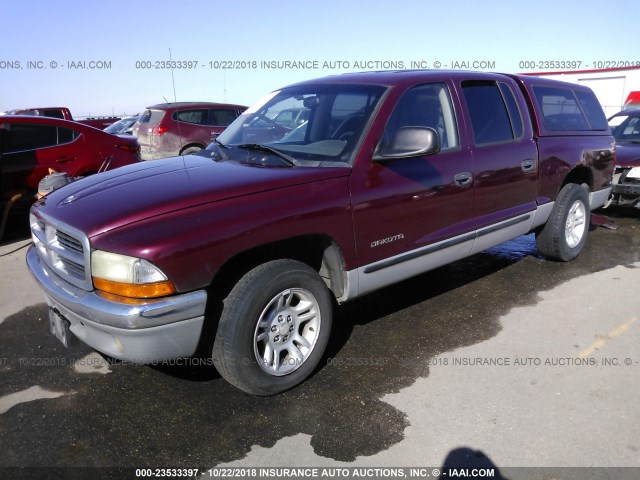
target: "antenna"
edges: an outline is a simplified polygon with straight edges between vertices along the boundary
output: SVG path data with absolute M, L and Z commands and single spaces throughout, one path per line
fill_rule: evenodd
M 171 48 L 169 48 L 170 57 L 171 73 L 173 87 L 174 95 L 174 102 L 177 102 L 176 92 L 174 75 L 174 71 L 172 61 L 172 55 Z
M 172 60 L 172 55 L 171 48 L 169 48 L 169 54 L 171 70 L 171 74 L 174 93 L 174 102 L 178 103 L 177 102 L 177 99 L 175 86 L 174 71 Z M 181 127 L 181 122 L 178 121 L 177 124 L 178 133 L 178 137 L 181 139 L 180 142 L 180 148 L 181 150 L 184 145 L 182 142 Z M 178 154 L 182 153 L 179 150 Z

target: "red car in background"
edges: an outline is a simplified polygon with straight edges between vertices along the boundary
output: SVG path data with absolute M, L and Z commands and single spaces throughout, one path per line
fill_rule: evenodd
M 178 102 L 160 104 L 148 107 L 135 124 L 133 130 L 133 135 L 137 138 L 141 148 L 141 160 L 150 160 L 194 153 L 206 147 L 217 134 L 219 134 L 243 112 L 248 107 L 239 105 L 199 102 Z
M 71 176 L 83 176 L 138 162 L 139 158 L 139 147 L 134 137 L 112 135 L 98 129 L 74 122 L 44 117 L 22 116 L 1 116 L 0 121 L 1 189 L 23 188 L 36 190 L 41 179 L 48 174 L 50 168 L 59 172 L 64 172 Z
M 84 176 L 139 162 L 139 147 L 134 137 L 113 135 L 86 125 L 70 121 L 40 116 L 10 116 L 0 116 L 0 189 L 2 225 L 0 229 L 0 237 L 10 208 L 17 203 L 31 204 L 35 198 L 39 183 L 51 170 L 67 173 L 70 177 Z

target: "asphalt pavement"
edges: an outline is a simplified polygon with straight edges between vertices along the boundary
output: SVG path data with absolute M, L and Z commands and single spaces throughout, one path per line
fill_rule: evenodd
M 504 470 L 513 467 L 640 467 L 640 275 L 640 216 L 634 212 L 612 212 L 620 229 L 593 228 L 583 254 L 570 263 L 548 262 L 539 257 L 531 234 L 483 253 L 366 296 L 338 309 L 327 356 L 315 376 L 296 389 L 271 398 L 250 397 L 228 385 L 205 359 L 153 366 L 138 366 L 109 362 L 82 344 L 66 349 L 48 331 L 47 311 L 40 292 L 26 270 L 24 255 L 30 238 L 18 228 L 0 248 L 0 478 L 7 467 L 42 467 L 41 474 L 52 467 L 210 468 L 215 467 L 358 467 L 443 466 L 453 459 L 468 465 L 469 459 Z

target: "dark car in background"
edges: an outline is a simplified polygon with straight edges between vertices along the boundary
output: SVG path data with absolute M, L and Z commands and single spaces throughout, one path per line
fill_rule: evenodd
M 311 110 L 308 108 L 288 108 L 280 111 L 273 117 L 273 121 L 279 125 L 292 130 L 305 123 L 309 118 Z
M 239 105 L 201 102 L 178 102 L 160 104 L 148 107 L 135 124 L 133 130 L 133 135 L 137 138 L 141 148 L 141 159 L 146 160 L 158 159 L 178 155 L 186 155 L 197 152 L 207 146 L 215 136 L 220 133 L 242 113 L 247 107 Z
M 134 125 L 140 117 L 139 115 L 124 118 L 110 125 L 104 129 L 105 132 L 113 134 L 121 134 L 132 135 Z
M 616 143 L 616 168 L 614 174 L 612 196 L 609 204 L 640 208 L 640 108 L 623 110 L 609 119 L 609 124 Z

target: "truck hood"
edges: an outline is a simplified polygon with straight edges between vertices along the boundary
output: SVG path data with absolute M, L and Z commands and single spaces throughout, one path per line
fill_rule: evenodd
M 616 165 L 623 167 L 631 167 L 640 166 L 640 144 L 628 143 L 616 143 Z
M 34 210 L 48 215 L 81 231 L 90 237 L 148 218 L 222 200 L 308 183 L 348 176 L 351 170 L 347 168 L 261 167 L 231 162 L 217 162 L 204 157 L 191 155 L 139 163 L 123 167 L 73 182 L 51 193 L 35 204 Z

